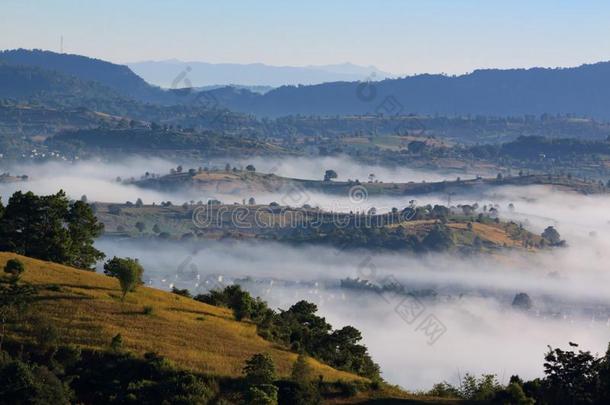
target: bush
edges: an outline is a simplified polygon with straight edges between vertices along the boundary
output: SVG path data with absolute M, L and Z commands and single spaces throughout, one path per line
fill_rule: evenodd
M 154 311 L 154 308 L 151 306 L 144 306 L 143 310 L 143 314 L 146 315 L 152 315 Z
M 52 347 L 56 346 L 59 339 L 59 331 L 54 325 L 47 321 L 43 320 L 39 320 L 36 324 L 34 331 L 34 336 L 38 345 L 42 350 L 46 350 Z
M 2 381 L 2 389 L 0 389 L 0 403 L 7 404 L 69 404 L 72 397 L 72 392 L 53 373 L 43 366 L 32 366 L 17 360 L 6 363 L 0 366 L 0 381 Z
M 459 398 L 460 394 L 458 389 L 452 385 L 446 382 L 442 382 L 433 385 L 432 389 L 426 393 L 426 395 L 443 398 Z
M 306 383 L 300 383 L 292 381 L 280 381 L 278 384 L 278 400 L 279 404 L 302 405 L 309 405 L 321 403 L 321 395 L 317 383 L 310 382 Z
M 110 346 L 111 351 L 115 352 L 119 352 L 122 350 L 123 344 L 123 340 L 121 334 L 119 333 L 113 337 L 111 341 Z
M 8 260 L 4 268 L 4 272 L 11 275 L 16 278 L 19 278 L 25 270 L 25 267 L 21 261 L 17 259 L 11 259 L 9 260 Z
M 192 298 L 192 296 L 189 291 L 188 289 L 179 289 L 174 286 L 171 291 L 174 294 L 189 298 Z
M 352 397 L 357 395 L 359 390 L 357 384 L 353 382 L 345 382 L 341 381 L 338 383 L 341 394 L 347 397 Z
M 479 378 L 473 375 L 467 373 L 464 377 L 459 389 L 460 395 L 464 400 L 487 401 L 492 399 L 502 388 L 498 382 L 495 375 L 491 374 L 487 374 L 483 375 Z
M 254 386 L 250 387 L 247 393 L 247 403 L 250 405 L 278 405 L 277 392 L 277 386 L 266 384 L 268 385 Z
M 276 377 L 275 370 L 275 366 L 271 357 L 269 354 L 259 354 L 261 353 L 253 355 L 247 362 L 242 372 L 245 374 L 246 382 L 250 385 L 274 384 L 273 383 Z

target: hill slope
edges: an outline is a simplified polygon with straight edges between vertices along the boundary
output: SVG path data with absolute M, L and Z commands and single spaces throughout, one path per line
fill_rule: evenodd
M 126 97 L 145 102 L 162 102 L 168 97 L 167 93 L 160 89 L 152 86 L 134 73 L 126 66 L 116 64 L 79 55 L 60 54 L 49 51 L 17 49 L 0 52 L 0 60 L 6 64 L 33 67 L 58 72 L 62 74 L 75 77 L 83 81 L 96 82 L 101 84 Z
M 258 336 L 254 324 L 234 321 L 231 311 L 166 292 L 141 286 L 136 292 L 128 294 L 124 302 L 120 301 L 120 292 L 117 280 L 103 275 L 3 252 L 0 255 L 0 266 L 4 267 L 8 259 L 19 258 L 27 268 L 22 280 L 40 288 L 33 310 L 51 321 L 60 329 L 60 344 L 72 343 L 88 349 L 107 350 L 112 339 L 118 332 L 122 335 L 124 348 L 140 355 L 153 351 L 171 360 L 179 367 L 201 373 L 225 377 L 241 377 L 244 361 L 256 353 L 267 352 L 272 356 L 280 376 L 288 376 L 297 355 L 267 341 Z M 327 381 L 362 379 L 352 374 L 336 370 L 314 360 L 310 360 L 315 372 L 324 376 Z M 17 340 L 30 340 L 28 333 L 20 329 L 19 333 L 11 332 L 9 336 Z M 143 309 L 146 305 L 153 308 L 152 314 L 145 315 Z

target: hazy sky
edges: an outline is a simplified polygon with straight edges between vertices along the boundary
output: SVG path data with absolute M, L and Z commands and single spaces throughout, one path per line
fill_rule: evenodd
M 394 73 L 438 72 L 459 73 L 482 67 L 569 66 L 610 59 L 610 2 L 601 0 L 514 0 L 506 1 L 484 0 L 401 0 L 360 1 L 356 0 L 260 1 L 141 0 L 117 1 L 56 0 L 52 1 L 0 0 L 0 49 L 21 47 L 59 50 L 60 36 L 64 35 L 64 50 L 122 63 L 142 60 L 175 58 L 192 61 L 252 63 L 259 62 L 276 65 L 300 65 L 351 62 L 364 65 L 373 65 Z

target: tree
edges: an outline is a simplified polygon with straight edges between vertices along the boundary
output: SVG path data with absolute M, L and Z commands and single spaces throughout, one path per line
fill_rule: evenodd
M 120 333 L 119 333 L 112 338 L 110 345 L 111 350 L 116 353 L 120 352 L 122 350 L 123 344 L 123 339 Z
M 146 226 L 143 222 L 139 221 L 137 222 L 136 222 L 135 226 L 141 234 L 146 228 Z
M 426 147 L 426 142 L 420 141 L 411 141 L 407 146 L 408 149 L 410 153 L 417 154 L 421 153 Z
M 53 373 L 43 366 L 31 366 L 19 360 L 15 360 L 0 365 L 0 381 L 2 381 L 2 387 L 0 390 L 0 403 L 9 404 L 49 404 L 68 405 L 73 393 Z
M 261 385 L 249 387 L 246 397 L 247 397 L 247 404 L 252 405 L 278 405 L 277 394 L 277 388 L 273 385 Z
M 109 276 L 117 278 L 119 281 L 122 292 L 122 296 L 121 298 L 123 301 L 127 293 L 135 290 L 138 284 L 142 284 L 142 277 L 144 270 L 137 260 L 138 259 L 124 258 L 119 258 L 115 256 L 110 260 L 104 264 L 104 273 Z
M 113 215 L 120 215 L 122 210 L 120 206 L 113 204 L 112 204 L 108 206 L 108 213 L 112 214 Z
M 560 404 L 587 404 L 594 403 L 594 397 L 598 390 L 599 378 L 598 373 L 601 359 L 597 359 L 587 351 L 579 351 L 576 353 L 573 351 L 564 351 L 560 349 L 552 349 L 549 345 L 549 351 L 545 356 L 544 371 L 546 376 L 545 382 L 548 399 L 547 403 Z M 578 346 L 576 343 L 571 345 Z
M 161 232 L 161 230 L 158 224 L 154 224 L 153 229 L 152 227 L 153 232 L 157 234 Z
M 522 292 L 517 294 L 516 294 L 511 305 L 515 308 L 523 310 L 527 310 L 531 309 L 533 305 L 531 299 L 528 294 Z
M 324 177 L 324 181 L 331 181 L 332 179 L 336 179 L 338 176 L 335 170 L 326 170 Z
M 515 382 L 510 382 L 508 386 L 503 390 L 497 393 L 492 403 L 499 403 L 521 405 L 533 405 L 537 402 L 533 398 L 529 398 L 524 392 L 522 384 Z
M 227 172 L 231 171 L 231 165 L 228 163 L 226 163 L 225 167 L 225 171 Z
M 63 223 L 67 215 L 69 203 L 63 190 L 54 195 L 44 196 L 37 196 L 31 192 L 23 193 L 19 191 L 12 195 L 6 208 L 0 226 L 0 250 L 12 251 L 23 255 L 61 263 L 69 263 L 69 234 Z
M 544 239 L 545 239 L 552 245 L 557 245 L 561 243 L 561 239 L 560 235 L 556 229 L 552 226 L 550 226 L 545 229 L 541 235 Z
M 35 324 L 34 332 L 34 336 L 36 340 L 37 346 L 43 350 L 49 350 L 56 347 L 60 336 L 57 327 L 48 321 L 48 320 L 42 319 Z
M 251 164 L 250 164 L 246 166 L 246 170 L 250 172 L 254 172 L 256 171 L 255 167 Z
M 473 401 L 488 401 L 494 398 L 497 392 L 500 391 L 501 387 L 497 380 L 496 376 L 493 374 L 485 374 L 478 378 L 476 376 L 466 373 L 460 385 L 459 392 L 461 398 Z
M 20 278 L 22 274 L 25 270 L 25 268 L 22 262 L 18 259 L 9 259 L 6 264 L 4 268 L 4 272 L 11 275 L 13 278 L 18 279 Z
M 141 198 L 138 198 L 136 201 L 135 205 L 137 208 L 141 208 L 143 206 L 143 202 Z
M 312 369 L 307 361 L 307 357 L 302 353 L 300 353 L 297 358 L 293 366 L 291 374 L 291 379 L 295 382 L 300 384 L 307 383 L 311 382 L 313 375 Z
M 251 205 L 256 205 L 256 201 L 254 197 L 250 197 L 248 201 L 248 204 Z
M 97 221 L 90 206 L 82 201 L 69 202 L 64 192 L 60 190 L 57 194 L 45 196 L 38 196 L 30 192 L 24 193 L 18 191 L 12 195 L 0 221 L 0 250 L 12 251 L 24 255 L 41 259 L 88 269 L 98 260 L 104 257 L 102 253 L 93 247 L 93 240 L 100 235 L 103 229 L 103 225 Z
M 99 223 L 90 206 L 82 201 L 76 201 L 70 208 L 67 217 L 68 232 L 70 241 L 69 250 L 69 264 L 79 268 L 90 269 L 98 261 L 104 258 L 105 254 L 93 247 L 94 239 L 98 237 L 102 234 L 104 227 L 103 223 Z
M 422 241 L 423 244 L 427 249 L 437 251 L 444 251 L 449 249 L 454 246 L 454 241 L 450 229 L 446 226 L 437 224 L 424 238 Z
M 245 291 L 241 291 L 240 293 L 235 295 L 231 304 L 231 308 L 233 309 L 233 313 L 236 320 L 240 321 L 245 318 L 250 317 L 252 310 L 252 299 L 250 295 Z
M 274 362 L 269 354 L 265 353 L 259 353 L 254 355 L 246 361 L 246 364 L 243 370 L 247 384 L 251 386 L 262 385 L 272 385 L 276 378 Z

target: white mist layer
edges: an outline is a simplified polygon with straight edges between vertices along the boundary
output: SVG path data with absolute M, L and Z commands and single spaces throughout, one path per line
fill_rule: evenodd
M 342 252 L 329 248 L 203 241 L 197 246 L 175 242 L 146 242 L 102 239 L 97 244 L 106 254 L 139 258 L 146 269 L 145 275 L 156 286 L 168 289 L 170 284 L 196 291 L 196 280 L 177 277 L 179 267 L 198 272 L 202 278 L 223 276 L 224 281 L 250 276 L 262 282 L 252 288 L 274 307 L 286 308 L 301 298 L 318 303 L 321 312 L 336 328 L 348 324 L 359 328 L 374 359 L 380 363 L 384 377 L 409 389 L 426 389 L 443 380 L 454 382 L 466 372 L 495 373 L 505 383 L 512 373 L 527 378 L 541 376 L 543 357 L 547 345 L 564 347 L 568 341 L 578 342 L 585 351 L 604 352 L 610 336 L 606 311 L 610 302 L 610 197 L 569 194 L 538 187 L 517 188 L 505 187 L 478 194 L 453 195 L 451 204 L 498 204 L 501 218 L 525 223 L 526 228 L 539 233 L 547 226 L 554 225 L 569 245 L 551 252 L 468 258 L 446 255 L 416 257 L 402 254 L 370 254 L 363 252 Z M 13 174 L 30 176 L 29 182 L 0 184 L 0 194 L 5 202 L 12 192 L 21 189 L 43 194 L 55 193 L 61 187 L 75 200 L 85 193 L 90 201 L 125 202 L 141 198 L 147 203 L 170 200 L 177 204 L 185 201 L 217 198 L 229 204 L 251 196 L 206 196 L 187 191 L 172 193 L 141 189 L 115 182 L 116 177 L 138 177 L 145 172 L 165 173 L 180 163 L 186 168 L 197 164 L 135 158 L 114 163 L 82 162 L 74 164 L 53 163 L 6 168 Z M 417 328 L 420 318 L 408 325 L 397 313 L 394 306 L 375 294 L 352 293 L 339 287 L 339 279 L 360 277 L 382 282 L 390 276 L 409 289 L 434 288 L 441 297 L 435 302 L 426 302 L 423 317 L 433 314 L 444 324 L 447 330 L 433 345 L 429 345 L 425 334 Z M 383 181 L 430 181 L 456 178 L 451 175 L 360 165 L 345 159 L 323 158 L 319 159 L 243 160 L 255 165 L 260 172 L 271 171 L 281 175 L 303 178 L 321 178 L 325 169 L 335 169 L 340 177 L 365 180 L 371 172 Z M 447 196 L 370 197 L 363 202 L 354 202 L 347 197 L 308 193 L 292 203 L 284 193 L 254 195 L 259 203 L 280 202 L 292 205 L 308 204 L 336 211 L 364 211 L 373 206 L 380 211 L 405 207 L 412 198 L 419 204 L 447 204 Z M 534 302 L 534 309 L 529 315 L 511 310 L 511 300 L 517 292 L 527 292 Z M 550 314 L 555 307 L 560 313 L 559 317 Z M 507 209 L 512 202 L 515 210 Z

